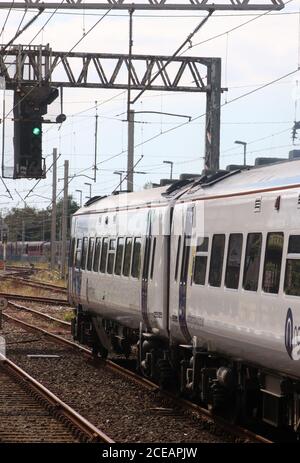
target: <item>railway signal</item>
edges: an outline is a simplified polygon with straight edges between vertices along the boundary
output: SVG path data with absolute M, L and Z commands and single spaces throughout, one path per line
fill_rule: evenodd
M 58 96 L 58 88 L 48 86 L 38 87 L 26 86 L 14 92 L 14 169 L 13 178 L 41 178 L 45 177 L 44 160 L 42 156 L 42 123 L 45 122 L 43 117 L 47 112 L 47 106 L 53 102 Z

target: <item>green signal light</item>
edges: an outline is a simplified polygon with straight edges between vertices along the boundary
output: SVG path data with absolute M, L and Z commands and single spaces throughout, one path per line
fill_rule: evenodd
M 41 129 L 37 127 L 34 127 L 32 130 L 33 135 L 38 136 L 41 134 Z

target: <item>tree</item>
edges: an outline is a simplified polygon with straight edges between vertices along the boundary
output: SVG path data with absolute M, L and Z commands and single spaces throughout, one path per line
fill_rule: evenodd
M 50 241 L 51 235 L 51 214 L 52 208 L 50 207 L 43 209 L 38 209 L 31 207 L 25 207 L 23 208 L 13 208 L 6 216 L 4 220 L 5 223 L 8 227 L 8 240 L 11 241 L 36 241 Z M 80 207 L 73 199 L 71 195 L 68 198 L 68 225 L 67 232 L 69 238 L 70 230 L 70 216 Z M 61 198 L 57 203 L 57 222 L 56 220 L 57 228 L 57 239 L 60 239 L 63 200 Z
M 70 194 L 68 197 L 68 210 L 67 231 L 67 236 L 69 239 L 70 233 L 71 216 L 79 209 L 79 205 L 77 203 Z M 58 240 L 60 240 L 61 236 L 62 221 L 63 203 L 63 198 L 57 202 L 56 207 L 56 217 L 57 215 L 56 224 L 56 235 Z M 52 206 L 48 207 L 48 211 L 51 219 Z

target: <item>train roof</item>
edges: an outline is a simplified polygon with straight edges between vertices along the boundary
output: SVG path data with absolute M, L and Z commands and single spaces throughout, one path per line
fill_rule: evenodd
M 280 188 L 290 187 L 300 185 L 300 160 L 294 160 L 255 167 L 249 169 L 233 171 L 221 171 L 216 174 L 208 176 L 203 175 L 193 179 L 175 182 L 174 184 L 161 187 L 143 190 L 139 192 L 129 193 L 125 193 L 92 199 L 87 205 L 81 208 L 74 214 L 75 216 L 87 212 L 97 212 L 121 208 L 141 207 L 146 205 L 155 204 L 166 203 L 181 196 L 182 199 L 226 195 L 233 195 Z
M 287 187 L 300 186 L 300 160 L 294 160 L 256 167 L 244 170 L 228 172 L 224 172 L 224 175 L 206 182 L 201 182 L 201 178 L 193 183 L 186 191 L 182 198 L 193 196 L 205 196 L 233 195 L 267 190 L 268 191 Z
M 163 187 L 147 189 L 138 192 L 128 193 L 121 193 L 116 195 L 112 195 L 96 199 L 89 204 L 79 209 L 74 215 L 74 216 L 82 214 L 86 212 L 98 212 L 107 210 L 111 209 L 132 207 L 139 206 L 154 204 L 158 204 L 162 202 L 166 202 L 166 199 L 162 195 L 167 190 L 168 186 Z

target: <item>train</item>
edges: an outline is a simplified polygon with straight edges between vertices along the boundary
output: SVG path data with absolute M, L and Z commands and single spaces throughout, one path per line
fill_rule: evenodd
M 138 370 L 164 387 L 176 388 L 185 396 L 194 398 L 210 409 L 219 411 L 232 419 L 264 423 L 273 428 L 299 433 L 300 417 L 300 159 L 247 169 L 207 173 L 160 187 L 132 193 L 122 193 L 91 200 L 72 216 L 68 285 L 69 301 L 76 309 L 72 327 L 73 339 L 92 348 L 95 356 L 106 357 L 109 352 L 118 352 L 125 356 L 136 355 Z
M 6 259 L 9 261 L 20 261 L 33 263 L 36 262 L 48 262 L 50 258 L 50 253 L 51 245 L 50 241 L 8 241 L 6 245 Z M 55 242 L 56 250 L 56 261 L 60 255 L 61 249 L 61 244 L 60 240 Z M 4 260 L 3 259 L 3 244 L 4 243 L 0 242 L 0 261 Z M 68 250 L 69 241 L 67 243 L 67 248 Z

